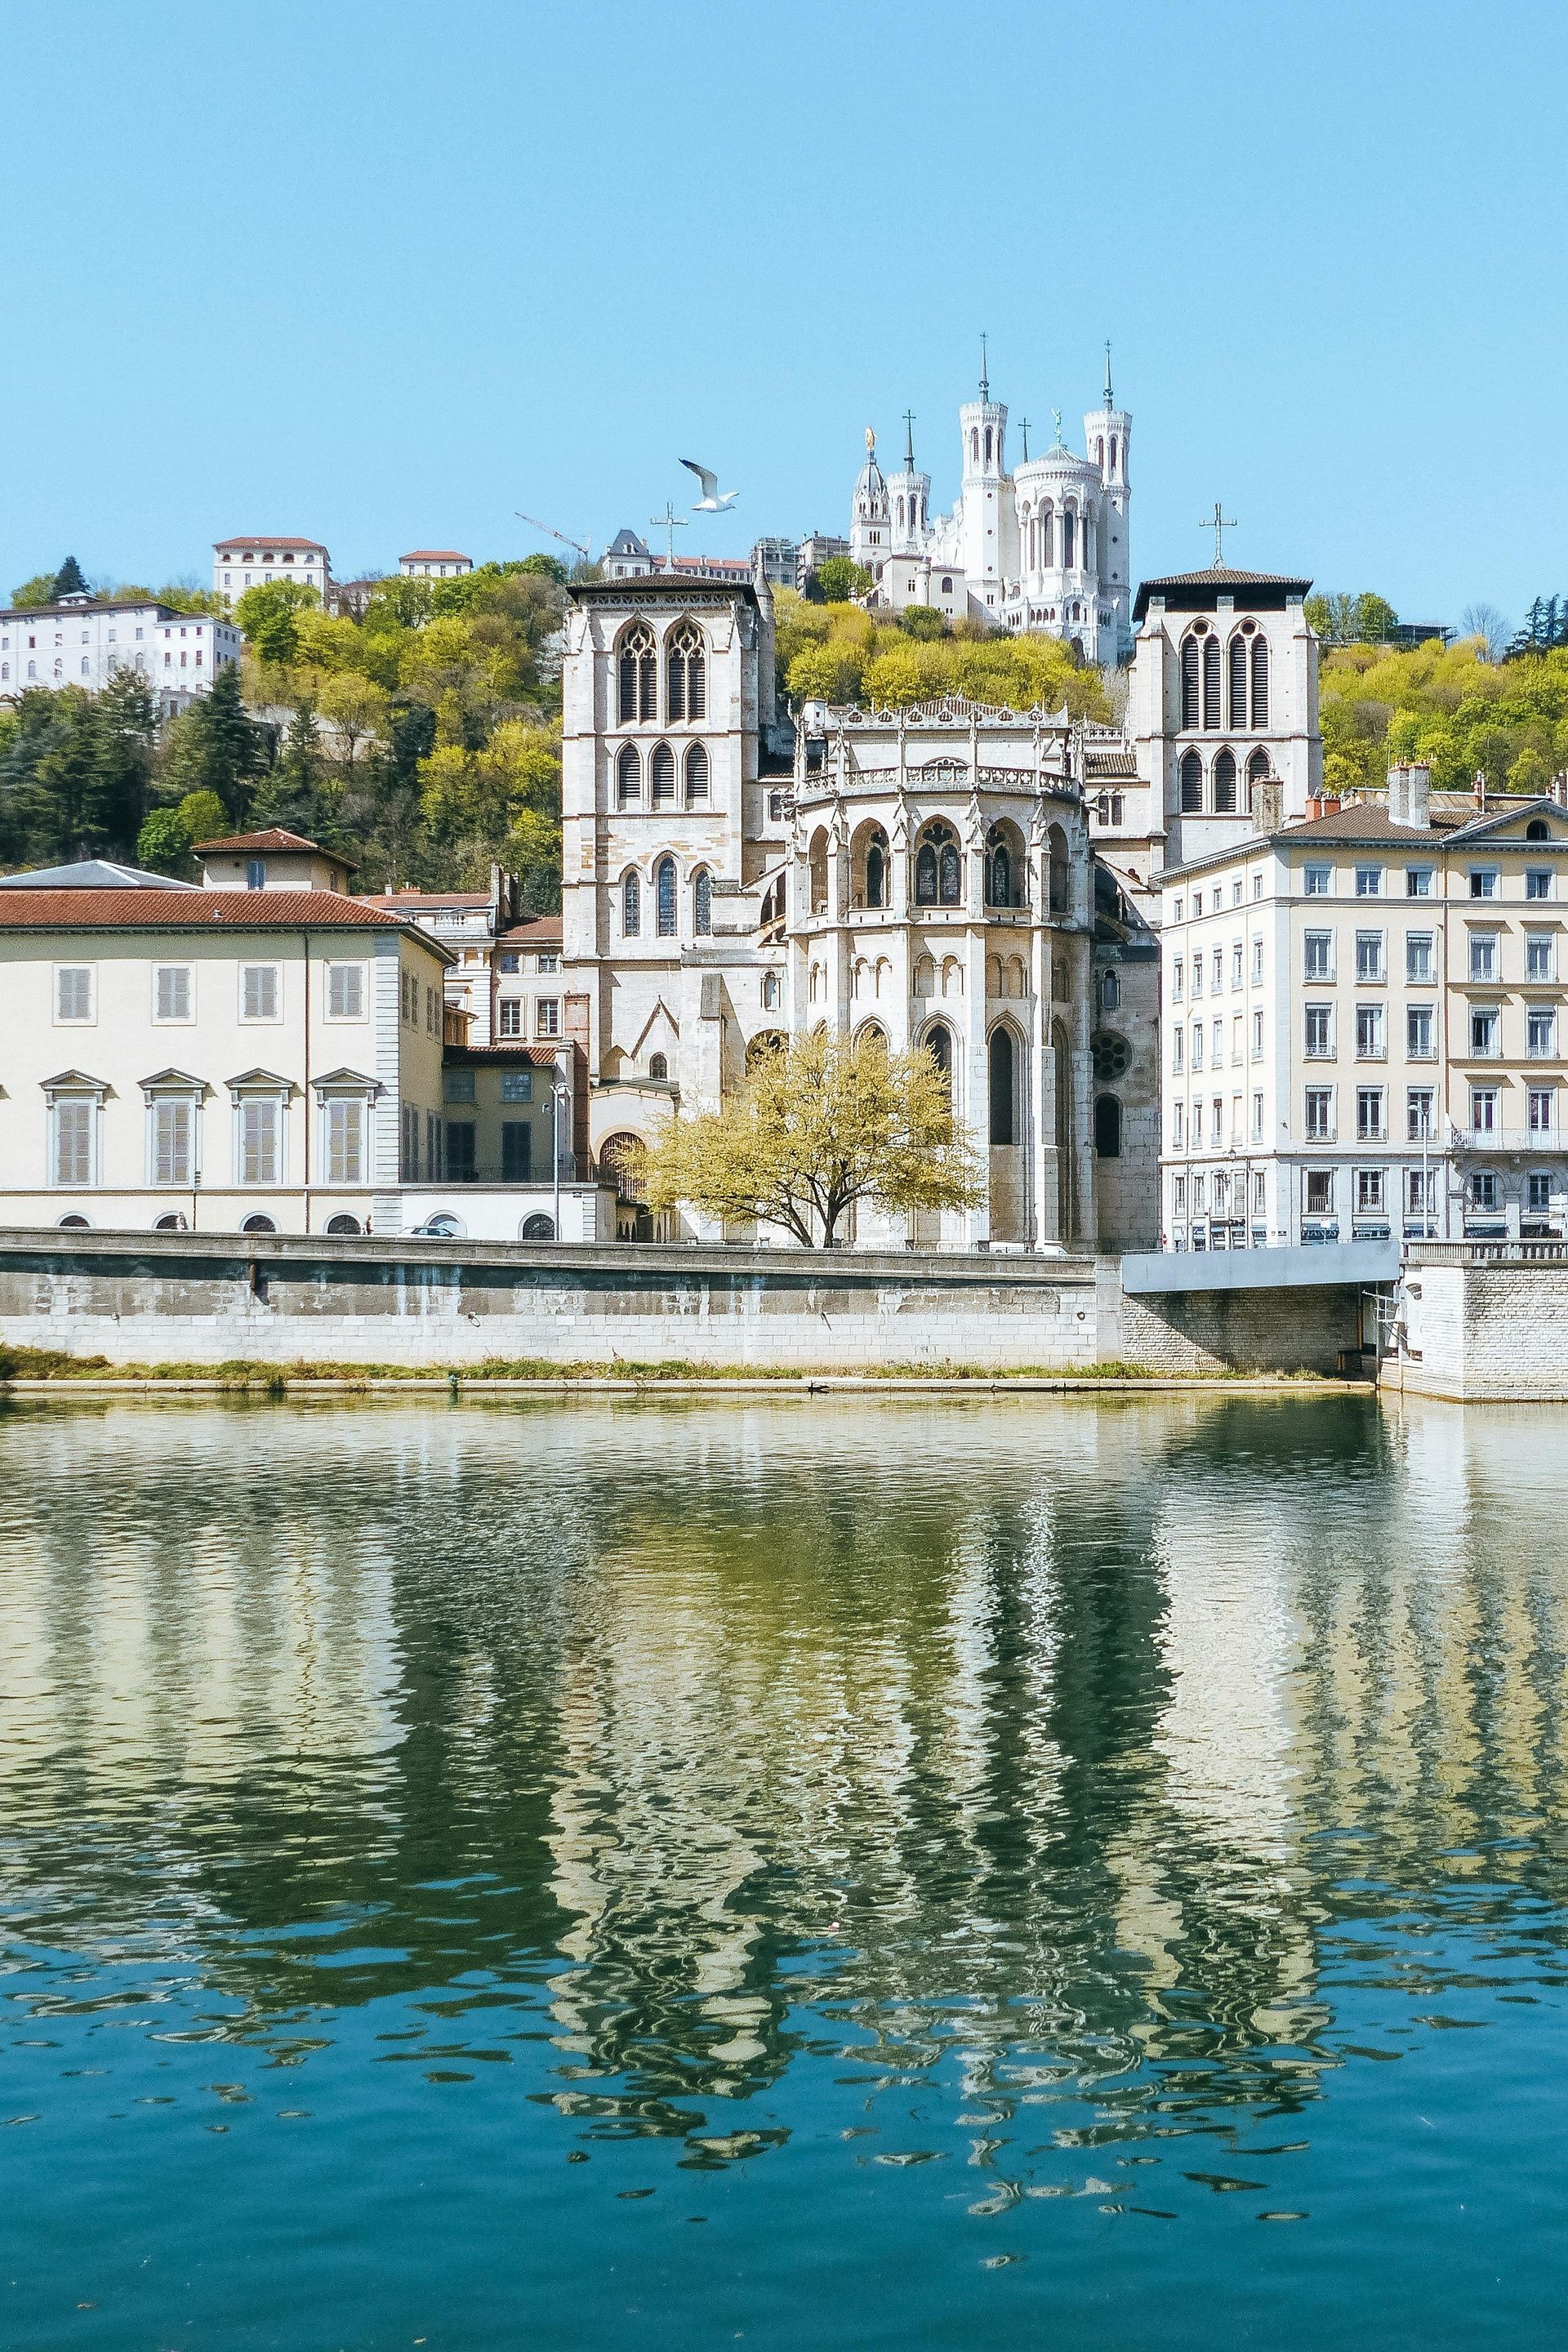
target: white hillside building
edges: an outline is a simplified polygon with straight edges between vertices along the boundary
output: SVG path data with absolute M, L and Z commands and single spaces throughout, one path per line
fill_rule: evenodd
M 314 589 L 325 606 L 331 583 L 330 556 L 325 545 L 300 537 L 265 535 L 232 539 L 214 544 L 213 588 L 234 603 L 250 587 L 275 578 L 293 579 Z
M 153 600 L 100 604 L 82 595 L 47 605 L 0 612 L 0 703 L 16 699 L 28 690 L 76 685 L 96 693 L 123 670 L 146 676 L 163 717 L 187 708 L 192 697 L 206 692 L 218 671 L 240 659 L 240 632 L 229 622 L 174 611 Z
M 917 467 L 909 417 L 903 466 L 885 478 L 877 461 L 873 434 L 852 497 L 850 555 L 873 573 L 879 600 L 897 609 L 925 603 L 955 617 L 968 614 L 1003 628 L 1045 632 L 1076 644 L 1085 659 L 1107 666 L 1124 660 L 1131 648 L 1129 414 L 1114 405 L 1108 359 L 1104 402 L 1084 417 L 1086 456 L 1064 446 L 1057 411 L 1057 440 L 1042 456 L 1028 457 L 1026 425 L 1017 468 L 1008 469 L 1006 405 L 994 399 L 984 373 L 977 398 L 960 408 L 962 487 L 951 512 L 931 516 L 930 476 Z

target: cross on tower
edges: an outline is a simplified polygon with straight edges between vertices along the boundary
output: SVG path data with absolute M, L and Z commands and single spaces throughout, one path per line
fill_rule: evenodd
M 687 527 L 686 519 L 676 515 L 671 502 L 667 500 L 667 510 L 665 516 L 650 518 L 650 528 L 666 528 L 668 536 L 667 563 L 669 572 L 673 573 L 673 529 Z
M 1022 462 L 1027 463 L 1028 459 L 1027 434 L 1030 428 L 1029 419 L 1020 418 L 1020 428 L 1022 442 Z
M 912 425 L 915 419 L 915 412 L 906 411 L 903 415 L 906 425 L 906 471 L 913 472 L 914 467 L 914 457 L 912 446 Z
M 1216 499 L 1213 515 L 1204 520 L 1199 528 L 1214 529 L 1215 537 L 1215 569 L 1223 568 L 1223 533 L 1225 530 L 1237 527 L 1235 520 L 1223 517 L 1221 503 Z
M 982 401 L 988 401 L 990 396 L 988 373 L 987 335 L 984 331 L 981 337 L 982 344 L 982 371 L 980 385 L 980 394 Z

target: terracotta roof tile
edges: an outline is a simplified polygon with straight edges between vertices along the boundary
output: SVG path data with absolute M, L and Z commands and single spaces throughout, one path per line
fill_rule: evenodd
M 307 838 L 282 828 L 273 827 L 256 832 L 216 838 L 192 845 L 196 854 L 268 850 L 277 851 L 310 852 L 346 865 L 350 861 L 321 847 Z
M 61 929 L 174 929 L 192 932 L 225 926 L 234 930 L 412 928 L 365 901 L 331 892 L 304 890 L 244 891 L 101 887 L 79 889 L 11 889 L 0 895 L 0 930 Z

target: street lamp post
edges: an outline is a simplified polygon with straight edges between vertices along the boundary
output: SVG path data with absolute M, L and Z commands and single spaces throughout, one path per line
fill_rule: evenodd
M 552 1086 L 552 1238 L 559 1243 L 561 1217 L 560 1204 L 561 1184 L 560 1125 L 563 1106 L 570 1101 L 569 1090 L 557 1076 Z

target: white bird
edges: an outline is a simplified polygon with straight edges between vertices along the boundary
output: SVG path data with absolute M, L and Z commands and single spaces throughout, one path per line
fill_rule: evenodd
M 691 510 L 695 512 L 721 512 L 731 507 L 739 496 L 739 492 L 731 491 L 721 494 L 718 488 L 718 478 L 716 474 L 698 462 L 683 458 L 679 462 L 700 478 L 703 497 Z

